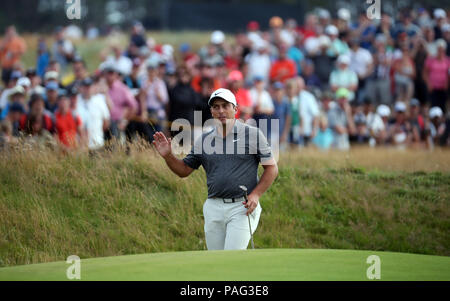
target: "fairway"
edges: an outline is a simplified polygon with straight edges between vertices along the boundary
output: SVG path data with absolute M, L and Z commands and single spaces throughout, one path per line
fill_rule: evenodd
M 311 249 L 261 249 L 242 251 L 204 251 L 159 253 L 87 259 L 81 259 L 81 280 L 143 280 L 208 281 L 212 280 L 223 281 L 277 281 L 281 280 L 292 281 L 323 280 L 353 280 L 357 281 L 368 280 L 366 274 L 367 268 L 371 265 L 366 263 L 367 257 L 371 255 L 379 255 L 381 262 L 381 280 L 450 280 L 450 257 L 387 252 L 343 250 Z M 64 262 L 55 262 L 50 263 L 0 268 L 0 280 L 29 280 L 33 281 L 50 280 L 66 280 L 66 269 L 71 265 Z

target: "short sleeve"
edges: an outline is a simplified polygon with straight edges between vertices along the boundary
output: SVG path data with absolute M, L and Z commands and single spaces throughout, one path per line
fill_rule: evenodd
M 183 160 L 184 163 L 188 166 L 193 169 L 197 169 L 201 166 L 202 162 L 201 157 L 202 159 L 202 150 L 201 146 L 202 142 L 202 137 L 201 137 L 196 140 L 196 141 L 190 152 Z
M 258 129 L 257 150 L 257 156 L 259 160 L 263 165 L 273 159 L 273 156 L 271 148 L 265 136 L 262 131 Z

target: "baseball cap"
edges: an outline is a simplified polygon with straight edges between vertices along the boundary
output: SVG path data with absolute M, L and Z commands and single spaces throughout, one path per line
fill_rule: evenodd
M 338 18 L 342 20 L 349 21 L 351 18 L 351 14 L 349 10 L 345 8 L 340 8 L 337 13 Z
M 443 116 L 443 112 L 441 108 L 436 106 L 431 108 L 430 107 L 429 113 L 429 117 L 432 119 L 437 117 L 441 117 Z
M 278 81 L 273 84 L 273 88 L 277 90 L 281 89 L 285 88 L 284 87 L 283 83 L 282 83 Z
M 224 88 L 220 88 L 215 91 L 212 94 L 208 102 L 208 105 L 211 106 L 211 101 L 216 98 L 220 98 L 226 101 L 232 103 L 235 107 L 237 104 L 236 99 L 234 94 L 229 90 Z
M 441 9 L 442 8 L 439 8 L 435 9 L 433 13 L 434 17 L 435 18 L 437 19 L 442 18 L 446 18 L 446 14 L 445 10 Z
M 59 86 L 57 82 L 56 82 L 50 81 L 52 82 L 48 82 L 45 88 L 47 89 L 45 90 L 58 90 L 59 88 Z
M 250 21 L 247 26 L 247 29 L 251 31 L 254 31 L 259 30 L 259 23 L 256 21 Z
M 181 53 L 185 53 L 191 50 L 191 45 L 188 43 L 185 43 L 181 44 L 179 49 Z
M 396 102 L 394 108 L 395 112 L 406 112 L 406 110 L 407 108 L 405 103 L 403 102 Z
M 443 48 L 445 50 L 447 48 L 447 44 L 445 40 L 443 39 L 440 39 L 436 40 L 435 44 L 437 48 Z
M 441 29 L 442 29 L 443 32 L 450 32 L 450 24 L 448 23 L 447 23 L 443 25 Z
M 75 86 L 68 88 L 66 92 L 68 97 L 76 96 L 78 94 L 78 90 L 76 86 Z
M 31 86 L 31 82 L 28 77 L 22 77 L 17 81 L 17 85 L 25 87 L 29 87 Z
M 222 44 L 225 40 L 225 35 L 222 31 L 216 30 L 218 31 L 214 31 L 211 35 L 211 43 L 216 45 L 218 44 Z
M 99 69 L 103 72 L 118 72 L 117 68 L 114 63 L 110 62 L 112 61 L 107 61 L 102 63 L 101 62 Z
M 415 98 L 413 98 L 412 100 L 411 98 L 410 105 L 411 106 L 419 106 L 420 104 L 419 100 Z
M 11 91 L 9 95 L 9 99 L 13 98 L 11 97 L 17 94 L 21 94 L 23 95 L 25 94 L 25 90 L 22 86 L 18 85 L 16 85 Z
M 9 108 L 9 111 L 13 113 L 15 112 L 24 113 L 25 113 L 25 109 L 24 109 L 23 105 L 17 102 L 13 102 Z
M 230 72 L 227 78 L 227 81 L 239 81 L 243 80 L 243 76 L 241 72 L 238 70 L 234 70 Z
M 349 65 L 350 63 L 350 57 L 347 55 L 340 55 L 337 60 L 338 64 L 344 64 Z
M 255 82 L 262 81 L 264 79 L 263 76 L 259 75 L 255 75 L 257 76 L 254 76 L 253 81 Z
M 390 116 L 391 112 L 390 108 L 386 105 L 382 104 L 377 107 L 377 114 L 381 117 L 386 117 Z
M 342 87 L 340 88 L 336 91 L 336 99 L 346 98 L 347 99 L 349 98 L 350 92 L 348 89 Z
M 329 35 L 338 35 L 339 33 L 339 31 L 337 27 L 333 25 L 328 25 L 325 30 L 325 33 Z
M 84 86 L 91 86 L 93 84 L 93 80 L 89 77 L 87 77 L 81 81 L 81 85 Z
M 49 71 L 45 73 L 44 78 L 46 80 L 54 79 L 58 79 L 59 75 L 58 72 L 54 71 Z
M 18 79 L 22 77 L 22 73 L 20 71 L 16 70 L 12 72 L 10 78 L 12 80 Z

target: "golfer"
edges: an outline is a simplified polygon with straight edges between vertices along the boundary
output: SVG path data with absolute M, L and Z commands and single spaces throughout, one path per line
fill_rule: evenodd
M 208 250 L 224 250 L 246 249 L 253 234 L 257 227 L 262 209 L 259 203 L 260 196 L 270 187 L 278 173 L 278 168 L 267 140 L 261 130 L 235 119 L 237 111 L 237 105 L 235 95 L 229 90 L 221 88 L 213 92 L 208 102 L 214 119 L 210 120 L 214 126 L 212 130 L 204 132 L 201 137 L 195 141 L 190 153 L 182 160 L 175 157 L 171 149 L 171 138 L 167 139 L 163 133 L 159 132 L 155 133 L 153 143 L 157 151 L 164 159 L 171 170 L 180 177 L 186 177 L 202 165 L 206 173 L 207 179 L 208 197 L 203 206 L 205 238 Z M 258 179 L 258 167 L 261 162 L 264 169 L 262 176 Z M 242 186 L 247 188 L 248 202 L 245 201 L 245 193 Z

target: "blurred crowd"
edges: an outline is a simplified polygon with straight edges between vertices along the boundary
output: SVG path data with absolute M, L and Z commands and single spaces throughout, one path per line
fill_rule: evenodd
M 102 149 L 108 140 L 117 139 L 123 143 L 140 137 L 151 143 L 154 131 L 162 131 L 173 137 L 178 131 L 171 131 L 172 123 L 181 117 L 194 126 L 194 111 L 201 111 L 203 122 L 212 118 L 207 102 L 213 90 L 223 87 L 230 89 L 236 96 L 238 105 L 237 118 L 244 120 L 254 119 L 259 126 L 261 120 L 279 119 L 279 133 L 267 133 L 278 136 L 282 149 L 307 147 L 347 150 L 353 145 L 388 146 L 402 148 L 430 148 L 450 145 L 449 134 L 450 126 L 448 113 L 450 62 L 450 25 L 448 12 L 441 8 L 405 10 L 394 16 L 382 13 L 381 19 L 369 20 L 366 11 L 354 16 L 344 7 L 334 13 L 318 8 L 306 14 L 303 25 L 292 19 L 284 20 L 274 15 L 266 25 L 250 20 L 245 30 L 232 35 L 217 31 L 212 32 L 209 42 L 196 50 L 189 42 L 180 41 L 177 45 L 159 44 L 152 37 L 148 37 L 141 23 L 135 22 L 131 29 L 128 46 L 113 44 L 99 54 L 102 62 L 93 73 L 89 73 L 86 63 L 62 27 L 55 29 L 53 45 L 48 45 L 44 38 L 39 39 L 36 65 L 28 69 L 21 63 L 28 46 L 12 26 L 8 27 L 0 44 L 0 59 L 3 85 L 0 90 L 0 145 L 16 144 L 23 139 L 41 144 L 56 145 L 64 149 L 86 148 L 90 150 Z

